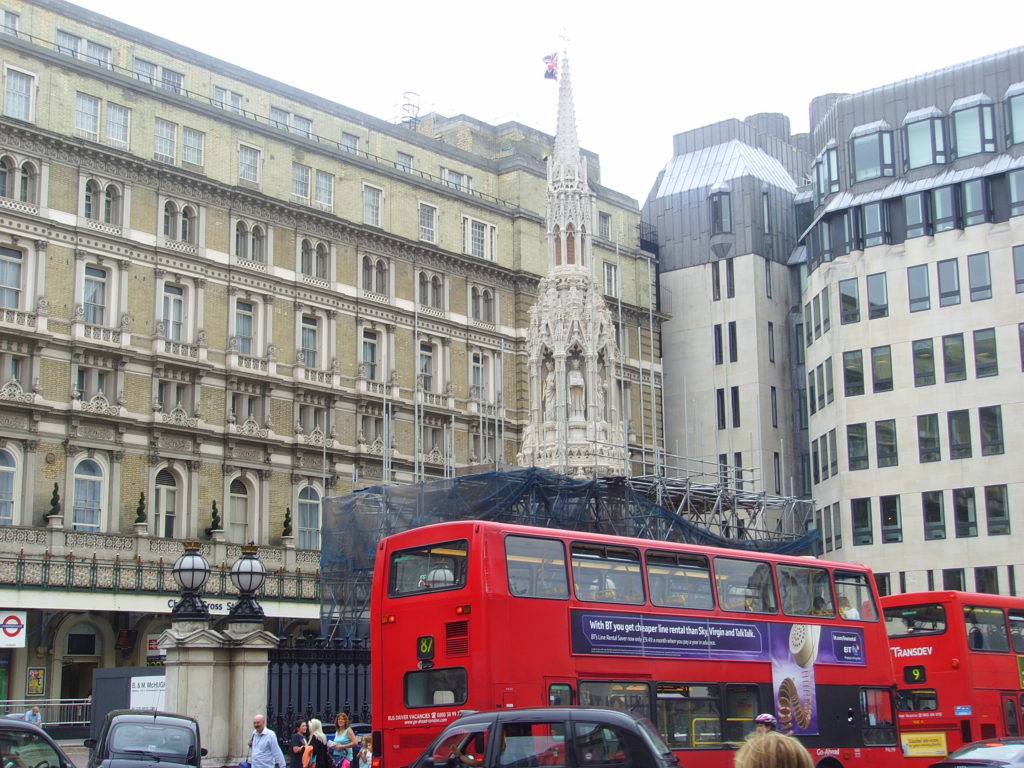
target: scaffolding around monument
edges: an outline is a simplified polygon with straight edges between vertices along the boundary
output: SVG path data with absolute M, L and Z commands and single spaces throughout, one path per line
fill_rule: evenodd
M 321 578 L 321 620 L 323 637 L 343 645 L 365 642 L 368 635 L 368 613 L 375 552 L 380 539 L 407 529 L 451 520 L 477 519 L 741 549 L 807 555 L 819 554 L 820 538 L 809 526 L 813 502 L 743 490 L 744 483 L 724 482 L 725 476 L 735 477 L 735 471 L 709 476 L 692 469 L 681 477 L 668 477 L 664 473 L 642 474 L 632 478 L 609 476 L 587 479 L 571 478 L 545 469 L 525 468 L 511 471 L 489 472 L 403 485 L 380 485 L 325 500 L 322 533 Z

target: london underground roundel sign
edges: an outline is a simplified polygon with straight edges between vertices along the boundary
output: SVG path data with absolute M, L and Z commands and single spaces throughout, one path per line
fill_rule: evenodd
M 13 611 L 0 609 L 0 647 L 4 648 L 25 647 L 26 614 L 24 611 Z

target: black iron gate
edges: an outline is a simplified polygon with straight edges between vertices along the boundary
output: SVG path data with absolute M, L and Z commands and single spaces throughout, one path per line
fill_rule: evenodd
M 370 723 L 370 703 L 369 650 L 356 641 L 350 648 L 330 647 L 279 647 L 269 654 L 267 721 L 281 739 L 287 740 L 294 729 L 297 718 L 309 719 L 315 717 L 332 726 L 338 712 L 347 712 L 353 722 Z

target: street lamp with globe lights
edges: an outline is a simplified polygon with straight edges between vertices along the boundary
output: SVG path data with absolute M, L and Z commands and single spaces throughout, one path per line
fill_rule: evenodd
M 239 592 L 239 600 L 230 608 L 229 615 L 232 621 L 255 622 L 262 622 L 264 618 L 264 611 L 257 601 L 255 596 L 264 583 L 266 576 L 266 570 L 263 564 L 256 555 L 259 547 L 251 544 L 241 546 L 241 555 L 230 568 L 230 579 Z
M 208 606 L 200 597 L 202 590 L 210 576 L 210 565 L 200 552 L 201 544 L 197 541 L 187 541 L 183 543 L 184 552 L 175 563 L 172 572 L 173 578 L 182 590 L 182 597 L 176 603 L 172 610 L 172 621 L 202 621 L 211 619 Z

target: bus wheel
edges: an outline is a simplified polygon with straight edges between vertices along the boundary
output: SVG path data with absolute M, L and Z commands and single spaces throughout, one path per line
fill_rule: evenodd
M 816 768 L 843 768 L 843 764 L 838 760 L 832 757 L 826 757 L 817 763 Z

